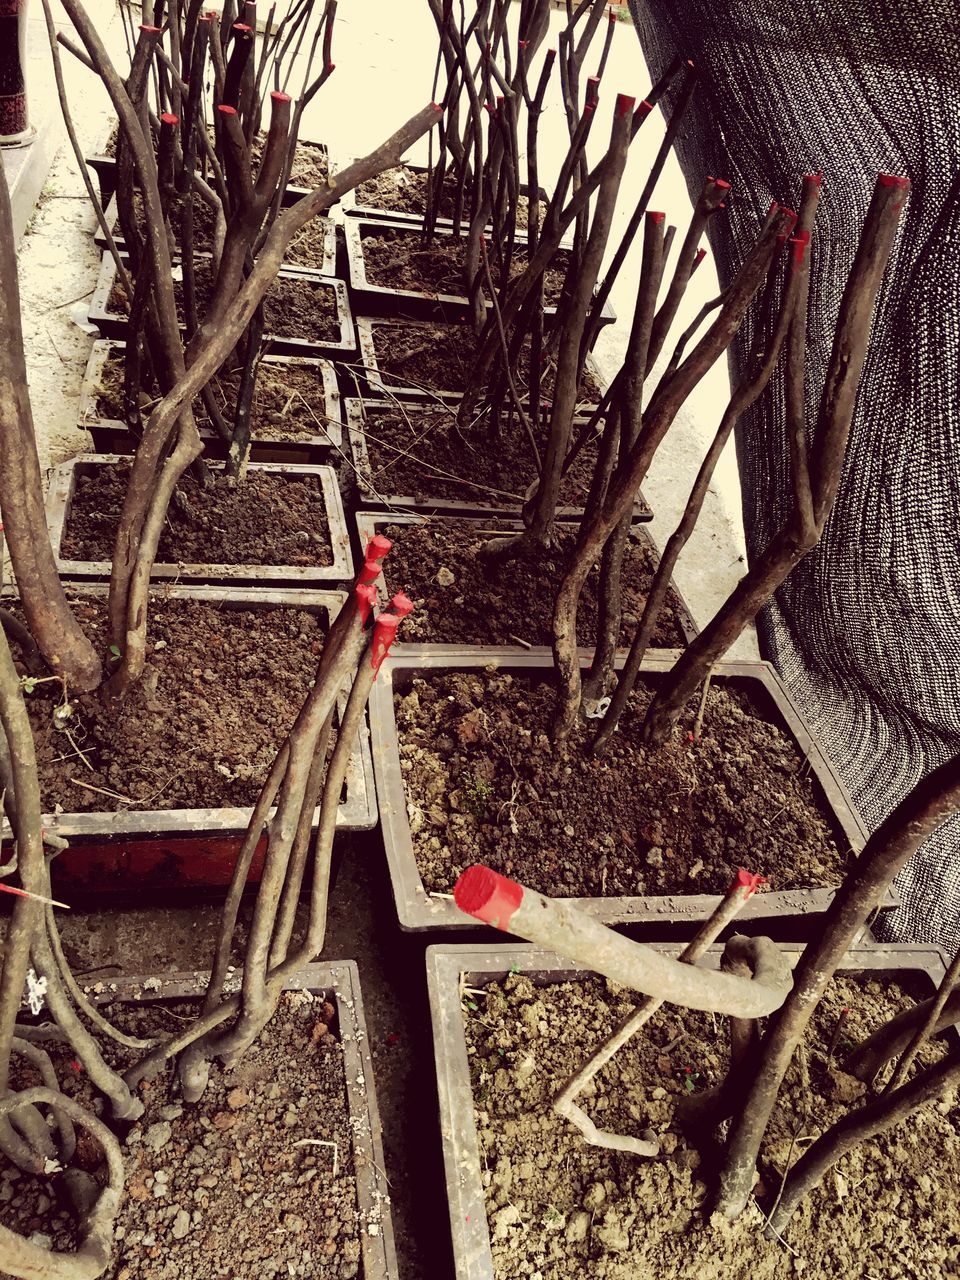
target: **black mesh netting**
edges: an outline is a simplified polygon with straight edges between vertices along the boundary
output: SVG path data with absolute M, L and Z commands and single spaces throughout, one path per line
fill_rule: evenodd
M 960 751 L 960 246 L 960 0 L 629 0 L 639 37 L 654 78 L 679 51 L 696 62 L 702 83 L 677 149 L 692 193 L 700 190 L 705 173 L 725 177 L 735 186 L 727 221 L 714 223 L 713 246 L 723 279 L 772 198 L 793 205 L 803 173 L 822 170 L 825 182 L 812 259 L 809 385 L 818 396 L 843 285 L 877 170 L 910 176 L 914 188 L 881 295 L 838 501 L 820 546 L 801 563 L 758 622 L 762 647 L 793 691 L 871 829 L 932 767 Z M 904 908 L 883 922 L 886 937 L 960 945 L 960 819 L 954 819 L 926 844 L 897 880 Z M 737 444 L 748 551 L 763 549 L 790 495 L 779 397 L 769 395 L 739 425 Z

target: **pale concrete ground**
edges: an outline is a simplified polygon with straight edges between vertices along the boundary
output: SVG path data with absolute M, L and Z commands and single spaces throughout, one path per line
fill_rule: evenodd
M 25 341 L 41 460 L 46 467 L 90 446 L 89 436 L 76 426 L 80 382 L 92 339 L 75 322 L 92 290 L 100 257 L 89 236 L 95 223 L 71 152 L 64 139 L 20 255 Z M 302 135 L 327 140 L 335 156 L 345 159 L 372 150 L 395 126 L 431 99 L 435 33 L 425 0 L 397 0 L 389 5 L 340 0 L 333 45 L 337 70 L 305 114 Z M 743 540 L 738 479 L 731 444 L 721 462 L 698 525 L 677 568 L 676 579 L 698 621 L 705 622 L 731 590 L 743 570 Z M 724 365 L 708 374 L 679 416 L 643 487 L 654 510 L 653 537 L 662 545 L 675 527 L 704 451 L 723 408 L 728 384 Z M 609 116 L 604 114 L 619 90 L 642 97 L 650 85 L 634 30 L 627 24 L 617 24 L 590 154 L 599 156 Z M 105 138 L 109 116 L 107 97 L 93 76 L 66 54 L 62 55 L 78 133 L 85 149 L 92 149 Z M 597 354 L 604 373 L 612 374 L 625 345 L 632 310 L 640 245 L 629 256 L 611 297 L 620 321 L 602 335 Z M 663 123 L 655 112 L 639 135 L 628 162 L 612 243 L 628 219 L 662 135 Z M 32 100 L 53 101 L 46 33 L 40 10 L 29 19 Z M 683 233 L 691 205 L 676 160 L 670 159 L 653 201 Z M 541 122 L 541 168 L 548 187 L 559 163 L 566 129 L 557 96 Z M 123 38 L 118 16 L 107 0 L 91 0 L 89 7 L 102 37 L 122 61 Z M 683 314 L 690 317 L 718 288 L 710 256 L 695 276 Z M 730 656 L 757 656 L 753 632 L 743 638 Z M 410 153 L 414 160 L 426 160 L 425 142 Z M 563 15 L 556 13 L 553 24 L 558 30 Z

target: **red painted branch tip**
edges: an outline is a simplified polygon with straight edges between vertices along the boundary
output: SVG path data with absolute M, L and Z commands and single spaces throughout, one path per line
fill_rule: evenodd
M 758 873 L 752 873 L 741 867 L 729 891 L 730 893 L 742 888 L 747 890 L 746 897 L 750 897 L 762 884 L 770 883 L 768 878 Z
M 474 864 L 466 869 L 460 876 L 454 888 L 454 901 L 461 911 L 504 931 L 508 930 L 510 920 L 523 901 L 524 893 L 522 886 L 481 864 Z

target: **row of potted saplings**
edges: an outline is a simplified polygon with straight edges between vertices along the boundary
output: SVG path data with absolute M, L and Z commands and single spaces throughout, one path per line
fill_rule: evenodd
M 118 791 L 123 732 L 143 751 L 144 716 L 185 695 L 192 740 L 255 718 L 265 732 L 231 743 L 213 767 L 227 802 L 213 815 L 199 806 L 167 810 L 180 830 L 222 829 L 227 808 L 250 814 L 231 882 L 208 1005 L 211 1018 L 241 1012 L 230 1033 L 214 1026 L 179 1060 L 185 1096 L 199 1096 L 212 1055 L 242 1053 L 274 1008 L 283 976 L 320 947 L 333 832 L 351 803 L 350 771 L 365 785 L 361 804 L 372 823 L 368 758 L 361 733 L 366 699 L 375 688 L 372 721 L 382 819 L 401 923 L 414 929 L 464 922 L 456 907 L 553 948 L 562 936 L 569 959 L 674 1002 L 731 1015 L 736 1050 L 756 1053 L 750 1022 L 782 1005 L 787 985 L 776 952 L 762 942 L 728 945 L 732 971 L 716 980 L 659 962 L 600 923 L 670 916 L 708 920 L 682 960 L 695 961 L 735 914 L 801 906 L 790 888 L 839 883 L 863 830 L 792 704 L 767 667 L 723 664 L 721 656 L 801 556 L 815 543 L 832 506 L 869 324 L 907 184 L 880 179 L 851 269 L 825 386 L 817 394 L 804 384 L 809 248 L 819 179 L 804 179 L 797 213 L 774 205 L 689 355 L 697 324 L 681 337 L 640 414 L 645 380 L 664 351 L 726 183 L 708 178 L 672 263 L 663 215 L 638 207 L 643 252 L 634 317 L 622 366 L 605 390 L 591 385 L 588 355 L 607 301 L 598 276 L 629 145 L 664 87 L 640 105 L 619 96 L 608 145 L 587 170 L 582 146 L 597 111 L 583 110 L 571 128 L 571 147 L 550 200 L 529 201 L 524 262 L 515 262 L 518 185 L 507 164 L 509 129 L 494 132 L 462 251 L 467 314 L 456 325 L 373 319 L 364 328 L 345 443 L 331 410 L 339 393 L 319 362 L 261 359 L 267 308 L 258 305 L 285 248 L 349 183 L 389 170 L 409 142 L 436 121 L 434 108 L 418 115 L 366 168 L 350 166 L 322 194 L 316 192 L 264 223 L 285 167 L 268 145 L 256 181 L 232 108 L 221 119 L 225 175 L 243 188 L 213 250 L 220 250 L 218 276 L 197 308 L 198 278 L 172 261 L 162 229 L 169 155 L 186 168 L 197 158 L 164 134 L 181 126 L 161 115 L 155 167 L 144 161 L 147 137 L 125 120 L 124 137 L 142 204 L 139 223 L 134 201 L 116 201 L 131 272 L 112 256 L 129 309 L 125 348 L 104 346 L 87 404 L 106 429 L 131 433 L 132 459 L 103 480 L 103 460 L 60 481 L 53 522 L 61 566 L 110 587 L 82 582 L 54 602 L 55 642 L 23 576 L 4 629 L 22 637 L 25 675 L 6 668 L 4 729 L 19 745 L 31 736 L 14 716 L 20 689 L 32 693 L 33 738 L 65 757 L 40 768 L 42 793 L 77 797 L 46 822 L 47 846 L 94 828 L 86 823 L 104 796 L 114 803 L 113 831 L 156 832 L 157 800 L 210 794 L 208 779 L 189 765 Z M 791 418 L 794 505 L 765 553 L 703 632 L 695 632 L 669 572 L 695 522 L 717 456 L 739 415 L 763 393 L 782 359 Z M 320 511 L 287 488 L 280 497 L 273 476 L 306 489 L 310 465 L 248 463 L 253 421 L 260 447 L 285 446 L 291 414 L 312 443 L 348 458 L 367 513 L 359 518 L 369 542 L 361 571 L 346 598 L 257 592 L 264 546 L 281 558 L 266 570 L 318 578 Z M 675 534 L 658 563 L 638 521 L 646 514 L 637 494 L 652 457 L 693 387 L 733 340 L 751 307 L 758 336 Z M 818 993 L 917 840 L 955 801 L 947 775 L 906 805 L 875 838 L 865 858 L 871 874 L 847 885 L 804 961 L 806 988 Z M 749 1108 L 731 1141 L 721 1206 L 732 1216 L 742 1209 L 769 1109 L 810 1009 L 795 994 L 764 1041 Z M 221 996 L 240 894 L 257 853 L 266 847 L 252 937 L 264 966 L 238 1000 Z M 411 601 L 399 592 L 378 616 L 382 561 L 395 534 L 387 592 L 410 584 L 420 621 L 406 624 L 428 652 L 405 650 L 374 678 Z M 27 757 L 12 752 L 8 798 L 20 846 L 40 826 Z M 304 703 L 262 786 L 243 765 L 275 751 L 277 715 L 266 699 L 268 687 Z M 449 1017 L 451 991 L 482 965 L 435 953 L 437 1018 Z M 293 911 L 303 879 L 318 800 L 318 834 L 307 936 L 291 951 Z M 433 390 L 427 403 L 392 387 L 422 389 L 413 362 L 430 355 L 463 385 Z M 746 841 L 777 890 L 755 896 L 756 876 L 725 892 Z M 47 868 L 34 847 L 20 865 L 27 892 L 49 893 Z M 333 581 L 350 577 L 346 528 L 328 538 Z M 273 94 L 270 139 L 290 139 L 289 102 Z M 430 209 L 444 193 L 442 164 L 420 177 Z M 14 565 L 46 532 L 14 527 Z M 181 585 L 212 571 L 245 584 L 238 589 Z M 333 503 L 343 513 L 333 477 L 317 480 L 329 528 Z M 816 466 L 802 416 L 806 397 L 817 405 Z M 139 1105 L 101 1071 L 118 1116 Z M 937 1066 L 897 1106 L 952 1078 Z M 374 230 L 365 238 L 376 255 L 401 240 Z M 45 944 L 36 944 L 36 970 L 56 979 Z M 524 1060 L 508 1061 L 508 1089 L 528 1075 Z M 263 824 L 277 798 L 293 820 Z M 181 406 L 202 397 L 199 432 Z M 456 58 L 465 33 L 440 27 Z M 151 1064 L 180 1053 L 179 1040 L 150 1055 Z M 39 665 L 61 643 L 54 678 Z M 791 1183 L 778 1222 L 805 1187 Z M 363 219 L 348 224 L 348 243 L 363 239 Z M 649 1136 L 621 1148 L 651 1156 Z M 200 461 L 204 439 L 223 468 Z

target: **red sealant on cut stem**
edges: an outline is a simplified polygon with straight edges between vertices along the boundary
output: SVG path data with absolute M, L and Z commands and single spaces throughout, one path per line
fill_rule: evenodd
M 393 597 L 390 603 L 391 611 L 401 618 L 406 616 L 413 611 L 415 607 L 413 603 L 405 593 L 400 592 Z
M 508 931 L 510 921 L 523 900 L 524 891 L 522 886 L 481 864 L 476 864 L 467 868 L 460 876 L 454 888 L 454 900 L 459 909 L 503 931 Z
M 172 127 L 176 127 L 180 123 L 180 118 L 178 115 L 171 113 L 163 113 L 160 118 L 162 124 Z
M 292 100 L 290 95 L 279 91 L 271 91 L 270 96 L 272 100 L 279 102 L 290 102 Z
M 384 559 L 392 547 L 393 543 L 390 539 L 382 535 L 375 535 L 368 543 L 365 552 L 365 560 L 370 561 L 380 561 Z
M 807 247 L 810 241 L 810 231 L 800 231 L 797 235 L 790 238 L 789 243 L 793 248 L 792 265 L 793 269 L 799 268 L 803 263 Z
M 817 173 L 805 175 L 802 180 L 803 184 L 811 184 L 821 188 L 823 180 L 823 173 Z
M 380 667 L 387 656 L 396 636 L 397 629 L 401 620 L 399 616 L 389 613 L 381 613 L 375 622 L 371 656 L 371 662 L 375 674 L 379 672 Z
M 729 891 L 733 892 L 740 888 L 748 890 L 745 897 L 749 897 L 763 884 L 769 883 L 768 878 L 758 873 L 752 873 L 741 867 Z
M 665 213 L 656 211 L 652 212 L 647 211 L 646 217 L 648 220 L 657 225 L 662 225 L 665 221 Z
M 377 560 L 367 559 L 359 573 L 358 580 L 358 585 L 363 585 L 372 583 L 379 577 L 382 570 L 381 566 Z
M 217 109 L 221 113 L 227 115 L 237 115 L 237 111 L 234 107 L 224 104 L 220 104 Z
M 147 24 L 141 24 L 139 29 L 142 33 L 149 34 L 161 34 L 161 28 Z
M 703 260 L 707 256 L 707 251 L 704 247 L 697 250 L 693 266 L 696 268 Z
M 618 93 L 615 105 L 615 115 L 619 118 L 632 113 L 636 102 L 635 96 L 627 95 L 629 94 Z
M 372 583 L 359 583 L 353 588 L 359 616 L 361 628 L 364 628 L 377 601 L 377 589 Z
M 878 183 L 885 186 L 906 187 L 910 186 L 910 179 L 902 176 L 880 173 L 877 179 Z

